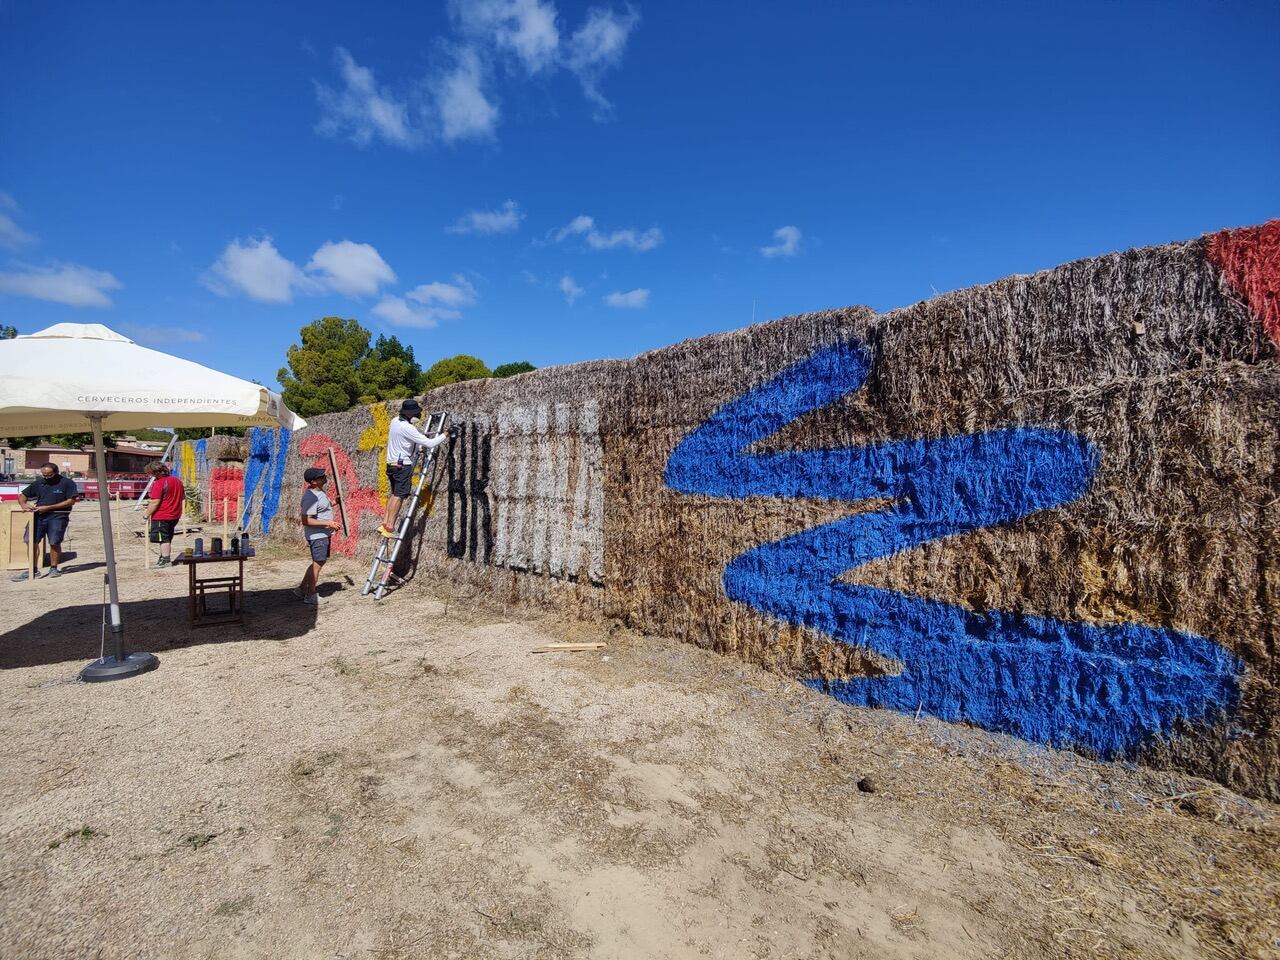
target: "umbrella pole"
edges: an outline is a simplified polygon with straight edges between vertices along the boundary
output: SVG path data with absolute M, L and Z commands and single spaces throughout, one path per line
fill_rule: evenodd
M 127 678 L 158 667 L 158 658 L 148 653 L 124 653 L 124 630 L 120 610 L 105 456 L 102 426 L 103 414 L 88 416 L 93 430 L 99 507 L 101 517 L 110 605 L 110 647 L 112 651 L 87 665 L 79 674 L 86 683 Z

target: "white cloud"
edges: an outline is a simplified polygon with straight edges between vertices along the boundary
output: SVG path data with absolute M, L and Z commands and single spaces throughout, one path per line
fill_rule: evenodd
M 646 288 L 638 288 L 627 292 L 612 292 L 603 299 L 608 306 L 618 308 L 642 308 L 648 305 L 650 290 Z
M 661 230 L 655 227 L 640 233 L 632 229 L 619 230 L 607 235 L 594 231 L 588 233 L 587 240 L 592 249 L 601 250 L 624 246 L 639 252 L 649 251 L 662 243 L 663 235 Z
M 571 305 L 583 294 L 584 289 L 576 284 L 570 275 L 565 275 L 559 282 L 559 288 L 565 298 L 567 303 Z
M 327 288 L 351 296 L 374 296 L 382 285 L 396 282 L 396 275 L 372 245 L 345 240 L 335 243 L 329 241 L 316 250 L 306 268 L 308 272 Z
M 78 307 L 109 307 L 113 303 L 104 291 L 118 289 L 123 286 L 111 273 L 72 264 L 61 264 L 49 267 L 24 267 L 20 270 L 0 273 L 0 293 L 26 297 Z
M 345 136 L 360 146 L 366 146 L 376 137 L 394 145 L 411 146 L 419 141 L 420 135 L 411 122 L 407 105 L 399 101 L 384 88 L 379 87 L 371 70 L 356 63 L 348 51 L 340 47 L 335 49 L 335 59 L 343 84 L 340 90 L 316 83 L 316 92 L 322 115 L 316 127 L 318 133 L 336 138 Z
M 586 215 L 578 215 L 570 223 L 553 234 L 553 241 L 558 243 L 570 236 L 587 233 L 594 228 L 594 219 Z
M 11 215 L 19 212 L 18 203 L 9 195 L 0 191 L 0 248 L 11 250 L 17 250 L 34 243 L 36 238 L 26 231 L 19 227 Z
M 386 296 L 373 307 L 371 313 L 397 326 L 424 328 L 435 327 L 441 318 L 438 310 L 431 308 L 423 308 L 412 305 L 403 298 L 394 296 Z M 458 316 L 455 310 L 454 316 Z
M 514 54 L 529 74 L 536 74 L 553 65 L 560 42 L 555 5 L 537 0 L 454 0 L 451 8 L 463 31 L 477 38 L 488 40 L 501 50 Z
M 317 294 L 330 291 L 349 296 L 374 296 L 383 285 L 396 282 L 396 274 L 372 245 L 345 240 L 325 243 L 314 252 L 304 270 L 280 253 L 269 235 L 254 239 L 231 241 L 203 278 L 204 285 L 221 296 L 243 295 L 262 303 L 288 303 L 298 294 Z
M 446 228 L 446 232 L 458 234 L 476 234 L 487 235 L 509 233 L 516 231 L 524 216 L 515 201 L 507 200 L 498 210 L 472 210 L 464 214 L 452 225 Z
M 595 250 L 605 250 L 620 247 L 627 247 L 637 252 L 645 252 L 653 249 L 662 243 L 664 238 L 661 230 L 655 226 L 641 233 L 631 228 L 604 233 L 597 228 L 593 217 L 581 214 L 564 227 L 551 234 L 553 242 L 561 242 L 571 236 L 585 235 L 588 245 Z
M 427 328 L 435 327 L 440 321 L 458 319 L 461 315 L 461 308 L 474 304 L 478 296 L 474 287 L 464 276 L 454 275 L 452 283 L 436 282 L 420 285 L 401 297 L 389 296 L 383 298 L 372 310 L 373 314 L 393 324 L 400 326 Z
M 434 93 L 440 124 L 440 136 L 447 143 L 468 139 L 487 139 L 493 136 L 499 115 L 497 107 L 490 103 L 482 88 L 486 69 L 475 48 L 465 47 L 457 52 L 455 65 L 451 72 L 437 79 L 434 85 Z
M 317 282 L 306 276 L 296 264 L 280 255 L 269 236 L 242 242 L 238 238 L 230 242 L 204 278 L 205 285 L 219 295 L 230 296 L 239 293 L 257 301 L 271 303 L 283 303 L 292 301 L 295 291 L 315 291 L 318 287 Z
M 203 332 L 175 326 L 150 326 L 131 323 L 121 324 L 121 330 L 133 339 L 141 343 L 153 345 L 167 345 L 205 342 L 206 336 Z
M 402 147 L 415 147 L 432 140 L 447 142 L 493 138 L 500 118 L 494 91 L 496 84 L 568 72 L 577 79 L 598 120 L 609 119 L 613 108 L 600 89 L 604 75 L 619 65 L 640 17 L 632 6 L 590 8 L 576 30 L 562 32 L 554 0 L 450 0 L 453 32 L 434 39 L 435 61 L 425 79 L 426 98 L 398 95 L 378 82 L 372 70 L 357 63 L 345 48 L 336 48 L 333 55 L 340 82 L 314 84 L 321 114 L 315 130 L 322 135 L 349 139 L 363 147 L 377 139 Z
M 619 63 L 632 30 L 639 24 L 639 13 L 629 6 L 623 10 L 616 11 L 594 8 L 590 10 L 584 23 L 566 42 L 565 66 L 577 76 L 582 86 L 584 94 L 596 107 L 596 120 L 608 119 L 612 112 L 612 106 L 600 91 L 600 80 L 605 72 Z
M 424 305 L 439 304 L 448 307 L 459 307 L 472 305 L 478 299 L 473 285 L 462 275 L 454 275 L 452 284 L 437 282 L 420 285 L 409 292 L 406 296 Z
M 802 237 L 801 231 L 796 226 L 789 225 L 781 227 L 774 231 L 774 237 L 778 242 L 777 244 L 760 248 L 760 253 L 767 258 L 780 257 L 791 257 L 798 254 Z

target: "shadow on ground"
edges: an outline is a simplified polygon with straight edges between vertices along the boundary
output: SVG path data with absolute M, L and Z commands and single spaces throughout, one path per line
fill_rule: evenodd
M 121 604 L 127 650 L 161 653 L 168 649 L 232 642 L 285 640 L 305 635 L 316 626 L 317 608 L 298 602 L 289 589 L 247 590 L 244 597 L 244 623 L 190 628 L 187 596 L 181 596 L 125 602 Z M 0 670 L 91 660 L 99 656 L 105 608 L 100 602 L 63 607 L 44 613 L 19 628 L 0 634 Z M 321 587 L 322 594 L 332 594 L 342 588 L 327 583 Z

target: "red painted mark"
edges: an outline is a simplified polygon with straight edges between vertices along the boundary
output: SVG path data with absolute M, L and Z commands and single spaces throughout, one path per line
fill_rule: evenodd
M 299 445 L 299 455 L 313 458 L 309 466 L 319 467 L 329 472 L 328 449 L 333 446 L 336 464 L 344 492 L 344 502 L 350 532 L 345 538 L 340 530 L 334 533 L 331 543 L 332 552 L 352 557 L 357 554 L 360 520 L 365 513 L 371 513 L 381 519 L 383 512 L 376 487 L 360 487 L 355 468 L 347 452 L 326 435 L 316 433 L 305 437 Z M 327 491 L 332 497 L 336 491 L 331 478 Z M 300 502 L 301 494 L 299 490 L 296 502 Z
M 1212 235 L 1209 241 L 1208 258 L 1221 272 L 1237 295 L 1243 299 L 1273 342 L 1280 346 L 1280 220 L 1273 220 L 1263 225 L 1225 231 Z
M 242 497 L 244 488 L 244 474 L 242 469 L 225 467 L 211 469 L 209 476 L 210 504 L 210 520 L 223 520 L 223 504 L 225 499 L 227 517 L 234 520 L 237 497 Z

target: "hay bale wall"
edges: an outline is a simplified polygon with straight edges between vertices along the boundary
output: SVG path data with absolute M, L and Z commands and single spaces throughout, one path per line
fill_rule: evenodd
M 1280 682 L 1274 657 L 1280 613 L 1280 472 L 1277 468 L 1280 380 L 1275 321 L 1280 283 L 1280 222 L 1194 241 L 1102 257 L 951 294 L 882 315 L 860 307 L 799 316 L 687 342 L 629 360 L 580 364 L 433 390 L 423 405 L 451 411 L 460 430 L 449 446 L 437 499 L 412 561 L 418 574 L 591 617 L 614 617 L 643 630 L 676 636 L 795 675 L 849 703 L 923 712 L 1105 757 L 1127 757 L 1210 776 L 1244 792 L 1280 800 Z M 303 469 L 337 451 L 355 534 L 334 548 L 368 557 L 386 493 L 381 463 L 390 409 L 381 404 L 320 418 L 297 436 L 255 430 L 246 472 L 247 512 L 258 532 L 297 538 L 295 512 Z

